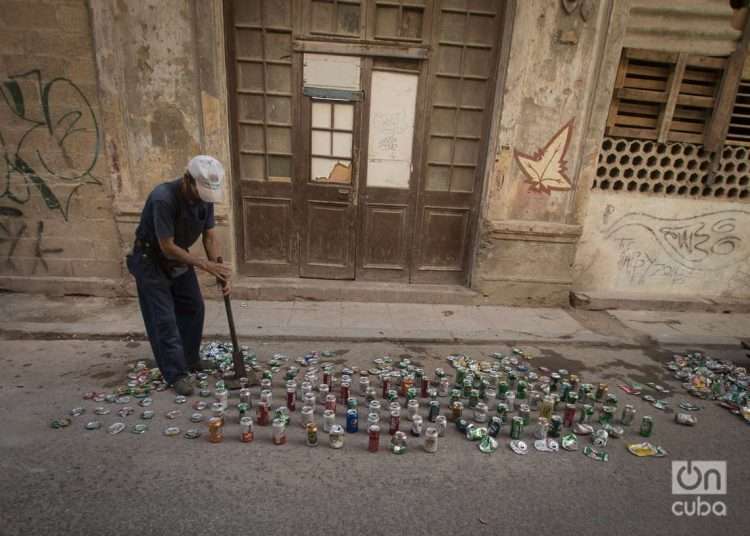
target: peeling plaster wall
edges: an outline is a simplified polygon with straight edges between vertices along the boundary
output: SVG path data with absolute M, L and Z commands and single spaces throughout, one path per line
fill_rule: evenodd
M 506 72 L 502 109 L 499 116 L 496 158 L 490 175 L 482 218 L 482 237 L 471 285 L 485 294 L 487 301 L 495 303 L 533 303 L 547 305 L 566 303 L 572 279 L 570 271 L 580 230 L 575 211 L 579 169 L 584 158 L 585 138 L 609 16 L 610 1 L 583 1 L 569 14 L 561 1 L 526 0 L 516 2 L 510 51 Z M 537 170 L 545 180 L 540 181 Z
M 574 267 L 574 288 L 578 291 L 601 291 L 635 295 L 698 296 L 703 298 L 736 299 L 750 298 L 750 206 L 744 203 L 700 201 L 616 193 L 593 192 L 590 199 L 589 208 Z
M 89 14 L 85 0 L 25 0 L 3 2 L 0 12 L 0 186 L 0 288 L 14 291 L 112 294 L 117 292 L 122 275 L 119 237 L 113 218 L 113 194 L 110 171 L 104 149 L 102 112 L 97 93 L 97 77 Z

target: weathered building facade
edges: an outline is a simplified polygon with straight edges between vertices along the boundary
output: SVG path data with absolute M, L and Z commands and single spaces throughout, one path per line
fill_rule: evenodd
M 393 284 L 391 290 L 426 284 L 469 288 L 476 303 L 565 304 L 571 294 L 705 298 L 719 301 L 750 298 L 747 200 L 750 176 L 750 81 L 743 76 L 746 41 L 744 10 L 732 10 L 728 0 L 681 0 L 677 2 L 562 0 L 270 0 L 2 1 L 0 134 L 4 157 L 0 164 L 0 288 L 21 291 L 125 295 L 132 291 L 122 258 L 129 248 L 144 199 L 155 184 L 181 174 L 190 155 L 208 152 L 226 163 L 231 201 L 217 209 L 218 222 L 243 289 L 274 278 Z

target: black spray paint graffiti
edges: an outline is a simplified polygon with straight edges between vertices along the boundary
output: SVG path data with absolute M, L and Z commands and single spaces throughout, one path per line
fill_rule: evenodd
M 59 211 L 67 221 L 71 200 L 79 188 L 86 184 L 102 185 L 101 181 L 92 174 L 100 154 L 100 131 L 92 106 L 80 88 L 71 80 L 60 77 L 44 82 L 39 69 L 12 76 L 0 84 L 0 94 L 7 109 L 0 109 L 0 181 L 4 179 L 4 186 L 0 186 L 0 199 L 7 199 L 19 205 L 27 204 L 36 189 L 39 193 L 48 209 Z
M 0 244 L 7 244 L 9 245 L 4 258 L 3 268 L 14 272 L 20 271 L 14 261 L 14 256 L 21 240 L 25 238 L 27 229 L 26 223 L 20 220 L 10 220 L 7 222 L 0 222 Z M 63 252 L 63 248 L 47 248 L 43 247 L 44 234 L 44 221 L 38 221 L 34 241 L 33 253 L 34 261 L 31 270 L 32 275 L 37 274 L 37 270 L 40 266 L 48 273 L 49 267 L 46 256 L 52 254 L 59 254 Z M 14 218 L 20 218 L 23 214 L 16 209 L 4 207 L 0 207 L 0 214 Z
M 637 247 L 635 238 L 621 238 L 616 240 L 619 253 L 617 268 L 626 275 L 630 283 L 634 285 L 642 285 L 653 279 L 658 279 L 673 286 L 681 285 L 688 280 L 692 272 L 671 261 L 663 262 L 658 255 L 654 255 Z
M 603 231 L 606 238 L 629 239 L 634 236 L 624 236 L 625 229 L 631 230 L 640 229 L 651 235 L 662 249 L 673 261 L 690 270 L 712 271 L 734 265 L 750 257 L 750 212 L 739 210 L 724 210 L 679 219 L 661 218 L 638 212 L 631 212 L 618 219 Z

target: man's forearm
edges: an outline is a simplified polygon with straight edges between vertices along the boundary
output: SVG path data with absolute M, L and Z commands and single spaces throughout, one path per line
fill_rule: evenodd
M 181 248 L 172 242 L 169 244 L 160 244 L 164 254 L 170 258 L 179 262 L 204 269 L 204 260 L 192 255 L 187 251 Z
M 217 240 L 212 236 L 209 235 L 204 237 L 203 243 L 207 258 L 212 262 L 216 262 L 216 261 L 220 255 L 220 248 Z

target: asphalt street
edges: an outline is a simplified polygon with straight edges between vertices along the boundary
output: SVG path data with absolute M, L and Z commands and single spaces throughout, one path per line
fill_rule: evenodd
M 524 346 L 534 367 L 564 368 L 578 373 L 585 382 L 606 381 L 622 403 L 634 403 L 639 417 L 648 413 L 656 418 L 653 442 L 670 452 L 665 458 L 635 458 L 624 445 L 642 440 L 634 427 L 621 439 L 609 439 L 609 462 L 597 462 L 577 452 L 514 454 L 509 448 L 508 427 L 503 428 L 498 451 L 485 455 L 450 426 L 435 455 L 422 451 L 422 441 L 409 436 L 409 452 L 399 457 L 387 451 L 388 433 L 383 434 L 380 453 L 368 453 L 363 417 L 358 434 L 347 434 L 343 450 L 330 449 L 324 433 L 317 448 L 306 447 L 298 412 L 293 415 L 286 446 L 273 445 L 270 427 L 257 427 L 254 443 L 240 443 L 236 413 L 229 413 L 223 444 L 162 435 L 168 424 L 188 429 L 191 408 L 175 406 L 171 392 L 154 394 L 155 417 L 147 433 L 108 435 L 105 430 L 87 431 L 83 425 L 93 417 L 94 402 L 81 400 L 87 391 L 108 391 L 125 381 L 128 364 L 151 355 L 148 344 L 141 341 L 3 340 L 0 344 L 0 534 L 369 534 L 626 534 L 745 534 L 750 521 L 746 500 L 750 490 L 749 427 L 720 407 L 684 395 L 662 366 L 676 348 L 624 348 L 577 345 Z M 431 374 L 436 366 L 451 371 L 445 356 L 458 352 L 483 361 L 494 351 L 508 352 L 508 346 L 447 345 L 414 346 L 385 343 L 305 342 L 288 343 L 247 341 L 263 362 L 279 351 L 294 358 L 310 350 L 334 350 L 337 364 L 369 367 L 376 356 L 409 357 Z M 728 463 L 727 495 L 701 498 L 725 502 L 726 516 L 675 516 L 672 503 L 695 498 L 671 494 L 671 462 L 675 460 L 720 460 Z M 656 382 L 673 388 L 672 406 L 685 399 L 701 405 L 696 428 L 677 425 L 672 417 L 617 389 L 620 381 Z M 67 428 L 53 431 L 48 424 L 79 405 L 88 411 Z M 750 365 L 743 351 L 708 349 L 709 354 Z M 163 416 L 170 409 L 183 409 L 183 415 L 173 422 Z M 282 401 L 281 379 L 276 380 L 274 402 Z M 105 426 L 119 419 L 113 413 L 101 418 Z M 124 420 L 129 424 L 138 423 L 138 412 Z M 338 423 L 344 423 L 343 410 L 339 408 Z

